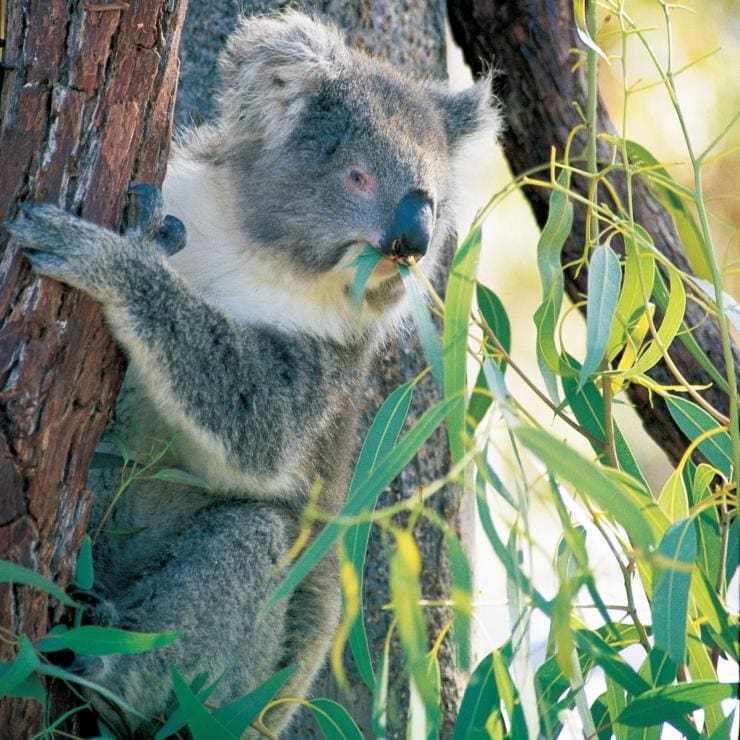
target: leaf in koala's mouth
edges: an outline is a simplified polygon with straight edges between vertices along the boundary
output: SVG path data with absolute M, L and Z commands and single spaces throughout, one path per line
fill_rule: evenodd
M 355 268 L 356 272 L 350 288 L 350 295 L 353 307 L 358 307 L 361 305 L 367 284 L 372 274 L 384 256 L 376 249 L 368 243 L 363 250 L 346 268 Z
M 439 336 L 432 320 L 422 289 L 408 266 L 397 262 L 397 268 L 401 276 L 408 299 L 422 349 L 429 365 L 433 376 L 441 392 L 444 392 L 443 367 L 442 353 Z

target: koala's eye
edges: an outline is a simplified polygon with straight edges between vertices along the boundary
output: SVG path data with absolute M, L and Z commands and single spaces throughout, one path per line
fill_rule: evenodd
M 370 175 L 365 171 L 358 167 L 349 167 L 345 173 L 345 180 L 348 186 L 355 191 L 364 194 L 368 194 L 371 192 L 373 183 Z

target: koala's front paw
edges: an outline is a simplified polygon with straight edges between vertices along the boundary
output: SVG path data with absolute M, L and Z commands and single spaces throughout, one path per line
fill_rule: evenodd
M 115 269 L 113 258 L 124 250 L 122 246 L 123 239 L 109 230 L 83 220 L 53 205 L 37 205 L 23 204 L 16 220 L 5 224 L 30 263 L 38 273 L 55 279 L 87 292 L 101 301 L 110 294 L 110 278 Z
M 186 244 L 186 232 L 184 224 L 176 217 L 169 215 L 164 215 L 164 200 L 159 190 L 153 186 L 144 184 L 138 184 L 131 187 L 128 192 L 129 198 L 127 210 L 127 225 L 129 229 L 138 231 L 147 237 L 154 240 L 159 248 L 168 256 L 179 252 Z

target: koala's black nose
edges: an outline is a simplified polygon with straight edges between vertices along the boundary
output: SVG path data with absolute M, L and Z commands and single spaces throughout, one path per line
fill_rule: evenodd
M 423 191 L 412 191 L 401 200 L 396 207 L 393 217 L 381 243 L 381 251 L 386 255 L 403 259 L 410 257 L 418 258 L 424 255 L 427 251 L 434 226 L 433 202 Z

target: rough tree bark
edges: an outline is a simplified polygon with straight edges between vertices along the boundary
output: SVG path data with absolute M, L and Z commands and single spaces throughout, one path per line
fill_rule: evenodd
M 445 18 L 444 3 L 421 0 L 379 0 L 369 3 L 364 0 L 318 0 L 314 2 L 287 2 L 264 0 L 190 0 L 181 49 L 181 80 L 176 111 L 177 125 L 199 124 L 216 114 L 212 93 L 217 85 L 215 58 L 234 23 L 239 9 L 248 14 L 271 11 L 288 5 L 315 11 L 333 20 L 354 43 L 408 71 L 409 75 L 446 77 Z M 405 340 L 388 346 L 369 377 L 358 441 L 363 439 L 376 410 L 394 388 L 416 375 L 426 363 L 417 344 Z M 375 527 L 369 545 L 364 587 L 365 617 L 372 656 L 380 656 L 391 615 L 381 607 L 389 601 L 387 555 Z M 445 432 L 438 431 L 413 463 L 381 497 L 380 505 L 387 505 L 408 498 L 419 484 L 437 478 L 449 468 L 449 453 Z M 422 589 L 425 599 L 444 599 L 449 593 L 449 578 L 444 541 L 439 531 L 421 521 L 414 532 L 423 556 Z M 372 698 L 352 666 L 348 665 L 352 695 L 341 694 L 327 671 L 314 688 L 314 695 L 334 697 L 347 707 L 366 735 L 371 733 Z M 400 646 L 395 640 L 392 646 L 391 682 L 388 703 L 390 736 L 404 737 L 408 704 L 407 683 L 402 675 Z M 450 734 L 460 696 L 460 687 L 449 642 L 446 638 L 440 653 L 444 716 L 443 736 Z M 438 514 L 456 528 L 459 520 L 459 493 L 448 486 L 429 502 Z M 410 416 L 415 417 L 437 399 L 432 382 L 419 386 Z M 300 715 L 290 734 L 298 738 L 320 736 L 307 711 Z M 428 609 L 426 618 L 433 639 L 451 617 L 447 609 Z M 454 243 L 448 243 L 447 260 L 451 259 Z M 444 291 L 444 278 L 437 287 Z
M 73 3 L 66 0 L 11 0 L 7 3 L 5 65 L 0 99 L 0 222 L 13 217 L 20 201 L 59 203 L 94 221 L 115 227 L 119 224 L 129 183 L 161 181 L 167 156 L 178 71 L 177 49 L 185 8 L 184 0 Z M 108 418 L 123 374 L 123 361 L 102 324 L 99 308 L 92 300 L 56 282 L 37 278 L 0 230 L 0 557 L 31 568 L 64 586 L 86 525 L 90 497 L 84 483 L 94 448 Z M 51 618 L 46 593 L 30 588 L 1 586 L 0 591 L 0 625 L 17 634 L 24 633 L 35 641 L 45 634 Z M 39 729 L 41 710 L 37 703 L 5 699 L 0 705 L 0 725 L 4 737 L 29 737 Z M 0 661 L 13 658 L 13 647 L 5 638 L 0 644 Z
M 569 131 L 581 121 L 571 101 L 579 101 L 584 109 L 587 96 L 584 66 L 574 73 L 572 48 L 582 48 L 575 31 L 570 0 L 522 0 L 506 3 L 489 0 L 450 0 L 448 4 L 452 32 L 474 73 L 479 74 L 492 64 L 504 73 L 497 77 L 497 92 L 504 105 L 507 127 L 502 137 L 505 154 L 515 174 L 549 161 L 551 145 L 562 154 Z M 649 231 L 658 250 L 682 270 L 690 270 L 671 218 L 658 204 L 642 181 L 634 180 L 635 219 Z M 648 432 L 675 463 L 685 452 L 688 442 L 672 420 L 661 398 L 649 398 L 646 388 L 631 384 L 630 397 Z M 685 320 L 695 338 L 715 366 L 725 375 L 718 324 L 693 301 L 687 301 Z M 683 375 L 693 384 L 701 385 L 712 382 L 681 342 L 676 339 L 670 347 L 671 356 Z M 582 256 L 585 230 L 585 210 L 576 204 L 573 232 L 563 251 L 563 263 L 571 263 Z M 524 191 L 540 226 L 547 218 L 549 190 L 526 187 Z M 587 273 L 582 269 L 577 275 L 566 271 L 566 289 L 573 300 L 581 300 L 586 293 Z M 728 396 L 714 383 L 704 394 L 707 401 L 725 414 L 728 409 Z M 676 380 L 662 362 L 649 373 L 660 384 L 675 384 Z M 600 127 L 602 131 L 614 131 L 604 106 L 600 105 Z M 587 184 L 581 179 L 572 183 L 581 194 L 586 194 Z M 615 182 L 622 202 L 626 202 L 623 183 Z M 740 366 L 740 354 L 735 346 L 735 367 Z M 600 152 L 608 162 L 608 153 L 605 146 Z M 607 199 L 607 193 L 600 190 L 600 198 Z M 584 137 L 577 139 L 584 146 Z

